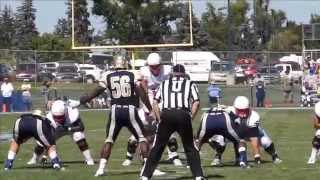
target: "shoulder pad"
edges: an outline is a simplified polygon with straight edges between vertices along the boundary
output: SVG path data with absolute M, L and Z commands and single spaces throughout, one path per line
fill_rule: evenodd
M 249 118 L 251 121 L 251 119 L 256 121 L 260 121 L 260 116 L 256 111 L 252 110 Z
M 79 119 L 80 115 L 78 108 L 75 108 L 67 107 L 68 111 L 68 117 L 70 121 L 70 123 L 74 123 L 75 122 Z
M 140 68 L 140 74 L 139 72 L 140 76 L 141 79 L 147 79 L 144 77 L 146 77 L 150 76 L 150 72 L 148 66 L 144 66 Z

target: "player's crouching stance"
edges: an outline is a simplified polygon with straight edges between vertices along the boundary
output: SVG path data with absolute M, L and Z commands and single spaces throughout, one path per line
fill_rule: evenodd
M 113 144 L 116 140 L 119 133 L 122 127 L 127 127 L 139 142 L 142 153 L 143 159 L 146 160 L 148 153 L 148 148 L 146 140 L 142 123 L 139 117 L 137 112 L 137 108 L 139 105 L 139 96 L 150 112 L 153 109 L 150 103 L 146 94 L 139 83 L 135 81 L 134 74 L 131 72 L 125 70 L 127 66 L 126 59 L 125 61 L 124 57 L 119 56 L 114 59 L 113 63 L 116 70 L 107 75 L 106 79 L 103 79 L 95 89 L 86 96 L 82 96 L 80 100 L 81 104 L 84 104 L 90 101 L 101 93 L 108 89 L 111 93 L 111 109 L 107 126 L 106 131 L 106 135 L 107 137 L 101 150 L 99 167 L 94 176 L 100 176 L 104 175 L 105 171 L 105 167 L 110 156 Z
M 315 164 L 315 163 L 317 159 L 317 154 L 319 153 L 320 147 L 320 102 L 319 102 L 315 104 L 315 114 L 314 123 L 314 127 L 316 130 L 315 135 L 312 142 L 312 149 L 310 157 L 307 163 L 310 164 Z
M 84 125 L 80 117 L 80 114 L 78 108 L 72 107 L 61 100 L 53 101 L 50 112 L 46 116 L 51 122 L 55 128 L 55 132 L 54 137 L 56 141 L 62 137 L 66 135 L 70 135 L 82 153 L 85 159 L 86 165 L 94 165 L 94 161 L 91 155 L 88 144 L 85 137 L 84 129 Z M 33 156 L 29 161 L 28 164 L 34 164 L 38 162 L 41 156 L 45 151 L 45 147 L 38 143 L 35 148 Z
M 43 117 L 40 110 L 36 110 L 31 114 L 25 114 L 20 116 L 20 118 L 16 120 L 13 130 L 13 139 L 11 143 L 7 158 L 5 162 L 4 169 L 9 171 L 13 165 L 13 161 L 14 161 L 19 150 L 20 145 L 27 141 L 31 137 L 35 138 L 39 143 L 48 149 L 48 154 L 55 169 L 60 169 L 61 167 L 60 161 L 57 154 L 56 149 L 54 134 L 54 126 L 47 118 Z

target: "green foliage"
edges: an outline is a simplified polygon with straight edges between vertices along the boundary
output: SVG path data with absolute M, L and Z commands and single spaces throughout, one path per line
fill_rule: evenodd
M 35 15 L 36 10 L 33 6 L 33 0 L 25 0 L 21 3 L 23 4 L 17 8 L 16 20 L 15 39 L 16 48 L 19 49 L 28 50 L 32 49 L 32 38 L 37 36 L 38 32 L 36 27 L 35 20 L 36 16 Z
M 3 10 L 4 11 L 0 11 L 1 12 L 0 17 L 0 49 L 9 49 L 13 46 L 13 42 L 15 31 L 15 27 L 14 25 L 15 21 L 11 8 L 6 5 Z
M 74 26 L 75 40 L 76 42 L 75 43 L 81 46 L 89 45 L 91 40 L 92 34 L 92 29 L 88 29 L 91 24 L 89 20 L 89 15 L 87 7 L 88 5 L 87 0 L 75 0 L 74 3 Z M 67 13 L 69 17 L 70 12 L 67 12 Z M 65 30 L 67 29 L 64 30 L 68 32 L 70 31 Z M 69 6 L 70 4 L 70 0 L 69 1 Z M 71 24 L 69 23 L 68 23 L 69 25 Z M 69 9 L 70 11 L 70 6 Z
M 172 3 L 168 5 L 169 2 L 174 2 L 169 0 L 155 1 L 149 1 L 146 5 L 143 0 L 132 1 L 122 0 L 111 1 L 97 0 L 93 0 L 94 3 L 92 11 L 95 15 L 103 16 L 106 24 L 107 25 L 105 34 L 105 38 L 108 39 L 120 40 L 120 42 L 124 44 L 133 43 L 143 44 L 144 43 L 157 43 L 162 42 L 164 36 L 172 33 L 169 22 L 175 20 L 179 17 L 181 17 L 180 13 L 176 10 L 180 7 L 178 3 Z

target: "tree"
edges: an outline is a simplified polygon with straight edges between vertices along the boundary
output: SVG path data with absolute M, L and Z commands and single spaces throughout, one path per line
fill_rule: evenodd
M 269 50 L 280 51 L 286 51 L 296 52 L 301 51 L 301 39 L 297 33 L 292 30 L 288 29 L 283 31 L 273 35 L 273 36 L 269 42 L 268 44 L 268 48 Z
M 90 13 L 89 15 L 87 7 L 88 5 L 87 0 L 75 0 L 74 3 L 74 30 L 76 43 L 81 45 L 81 46 L 85 45 L 89 45 L 92 37 L 92 29 L 89 29 L 89 28 L 91 24 L 89 20 Z M 69 28 L 70 26 L 71 28 L 69 18 L 70 20 L 70 15 L 71 5 L 70 0 L 68 2 L 69 5 L 67 13 L 68 17 L 68 20 Z
M 11 8 L 6 5 L 4 8 L 4 9 L 0 16 L 0 48 L 3 49 L 9 49 L 11 48 L 13 44 L 13 40 L 15 31 L 14 20 L 15 20 L 12 12 Z
M 38 32 L 35 23 L 36 16 L 35 15 L 36 10 L 33 6 L 33 0 L 25 0 L 21 3 L 23 4 L 17 8 L 16 21 L 15 42 L 17 48 L 20 49 L 28 50 L 32 48 L 32 38 L 38 35 Z
M 71 37 L 70 27 L 69 24 L 68 20 L 64 18 L 60 18 L 55 26 L 54 34 L 60 37 L 64 38 Z
M 227 30 L 226 15 L 224 14 L 220 11 L 216 10 L 214 6 L 212 4 L 208 3 L 207 4 L 207 11 L 202 14 L 202 16 L 201 21 L 204 29 L 208 34 L 208 49 L 211 50 L 227 50 Z
M 119 40 L 121 44 L 149 44 L 162 43 L 165 35 L 169 35 L 173 32 L 169 23 L 175 20 L 179 17 L 181 17 L 181 14 L 179 10 L 179 2 L 168 0 L 155 1 L 143 0 L 127 1 L 129 0 L 116 0 L 110 1 L 92 0 L 94 1 L 92 12 L 96 15 L 103 16 L 106 26 L 105 38 Z

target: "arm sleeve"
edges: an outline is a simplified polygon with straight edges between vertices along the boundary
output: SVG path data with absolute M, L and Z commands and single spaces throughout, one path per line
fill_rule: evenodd
M 158 103 L 161 99 L 161 94 L 163 87 L 163 83 L 161 83 L 161 84 L 157 90 L 155 96 L 154 95 L 154 100 L 158 101 Z
M 199 92 L 196 84 L 192 82 L 191 85 L 191 95 L 194 101 L 199 101 L 199 97 L 198 92 Z

